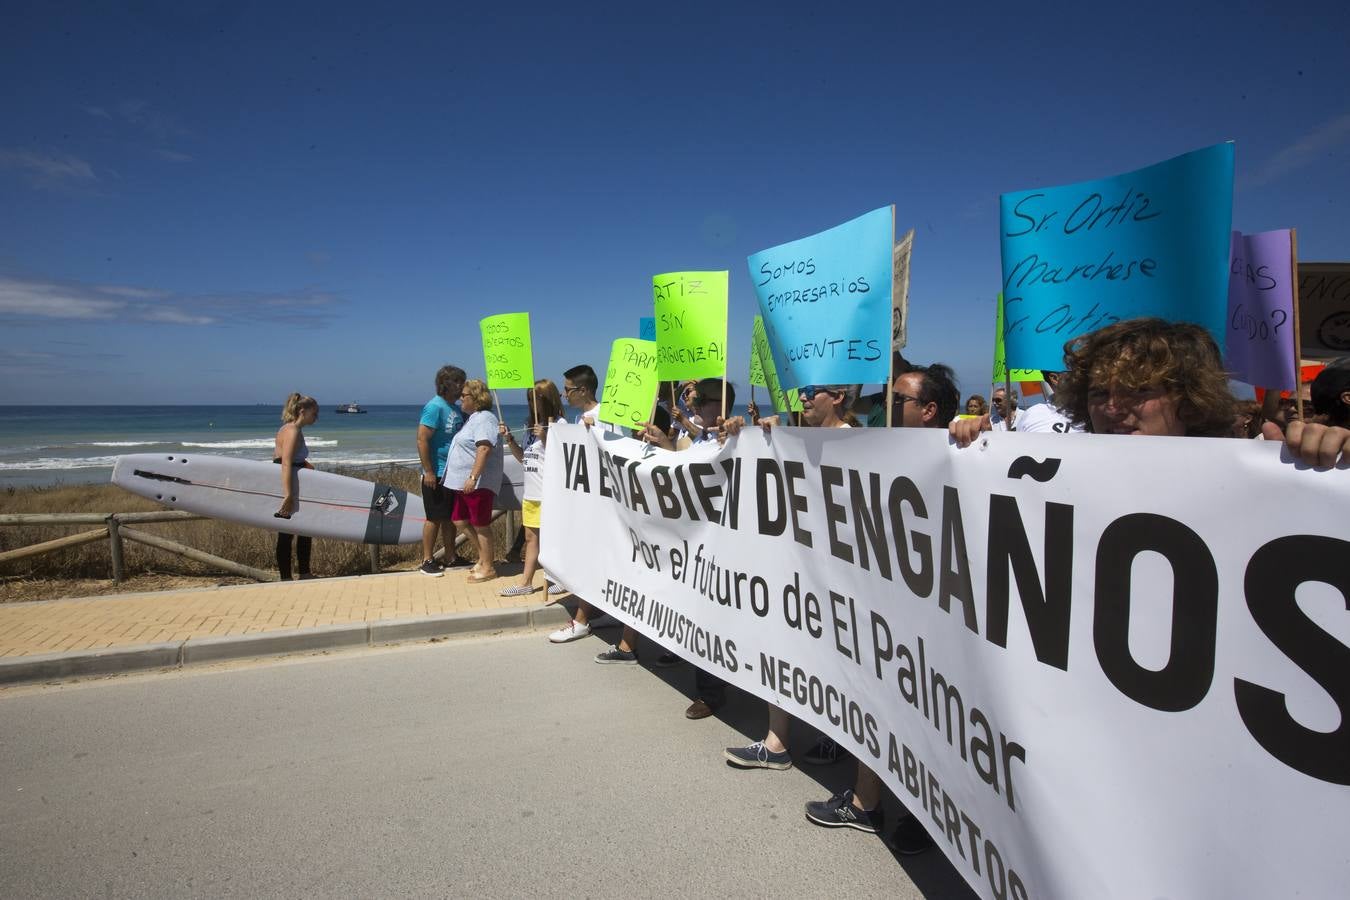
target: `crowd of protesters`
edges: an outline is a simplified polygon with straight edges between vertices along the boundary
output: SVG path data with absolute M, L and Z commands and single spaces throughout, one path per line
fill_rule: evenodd
M 1116 323 L 1066 343 L 1063 370 L 1043 373 L 1045 402 L 1021 408 L 1015 391 L 996 385 L 989 400 L 975 393 L 963 404 L 952 369 L 942 364 L 915 365 L 895 353 L 890 390 L 862 397 L 859 384 L 806 385 L 796 391 L 802 411 L 790 416 L 762 416 L 752 401 L 747 417 L 726 415 L 735 405 L 735 386 L 719 378 L 662 385 L 654 420 L 631 432 L 631 437 L 676 452 L 708 441 L 727 442 L 747 428 L 817 427 L 842 429 L 885 426 L 888 412 L 891 427 L 947 429 L 957 448 L 969 447 L 984 432 L 1136 435 L 1257 439 L 1284 442 L 1288 458 L 1304 467 L 1350 466 L 1350 359 L 1331 364 L 1309 385 L 1308 404 L 1286 403 L 1273 391 L 1263 403 L 1241 402 L 1233 395 L 1216 341 L 1200 326 L 1148 318 Z M 438 577 L 444 569 L 435 552 L 438 536 L 449 542 L 451 528 L 459 527 L 479 551 L 469 581 L 496 578 L 488 526 L 494 487 L 500 483 L 503 447 L 524 465 L 524 570 L 519 582 L 500 591 L 506 597 L 536 592 L 544 459 L 550 425 L 564 421 L 564 403 L 575 412 L 575 423 L 624 434 L 601 419 L 596 372 L 586 364 L 565 371 L 561 392 L 550 379 L 539 380 L 529 396 L 524 445 L 492 414 L 487 387 L 451 365 L 436 374 L 436 396 L 426 404 L 417 430 L 426 515 L 421 572 Z M 806 803 L 806 817 L 815 824 L 878 833 L 883 829 L 883 782 L 867 767 L 857 762 L 853 786 L 823 801 Z M 762 739 L 723 751 L 724 760 L 735 768 L 785 770 L 794 765 L 791 716 L 779 706 L 767 704 L 767 720 Z M 578 640 L 618 621 L 576 596 L 570 622 L 548 635 L 554 644 Z M 695 666 L 694 698 L 685 715 L 692 720 L 709 717 L 727 701 L 726 684 Z M 890 842 L 901 853 L 920 853 L 934 844 L 924 828 L 902 808 Z M 638 633 L 625 626 L 617 643 L 594 658 L 601 664 L 637 664 Z M 810 746 L 797 759 L 824 766 L 852 759 L 832 740 L 812 733 Z M 659 666 L 676 666 L 679 658 L 662 650 L 652 661 Z M 548 586 L 549 599 L 569 592 L 562 584 Z

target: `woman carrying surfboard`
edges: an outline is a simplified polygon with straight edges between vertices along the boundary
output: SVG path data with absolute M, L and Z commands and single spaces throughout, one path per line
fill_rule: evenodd
M 483 381 L 474 379 L 465 382 L 460 400 L 461 409 L 468 418 L 450 445 L 443 480 L 444 486 L 454 492 L 451 519 L 476 545 L 479 559 L 466 577 L 472 584 L 497 578 L 490 528 L 495 495 L 500 488 L 503 470 L 502 448 L 499 439 L 499 421 L 491 411 L 491 394 Z
M 309 451 L 303 435 L 302 427 L 314 423 L 318 416 L 318 402 L 313 398 L 296 392 L 289 395 L 282 412 L 282 425 L 275 438 L 273 462 L 280 464 L 283 495 L 281 506 L 275 514 L 276 518 L 289 519 L 298 507 L 298 482 L 296 468 L 314 468 L 308 460 Z M 311 579 L 310 566 L 312 539 L 308 536 L 296 536 L 290 533 L 278 532 L 276 544 L 276 557 L 281 580 L 291 580 L 292 544 L 293 540 L 299 579 Z

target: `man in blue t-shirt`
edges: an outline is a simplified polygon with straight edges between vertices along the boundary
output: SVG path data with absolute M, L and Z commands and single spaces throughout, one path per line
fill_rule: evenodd
M 445 536 L 446 560 L 453 558 L 452 494 L 441 483 L 451 442 L 464 423 L 465 417 L 458 403 L 467 375 L 460 367 L 446 365 L 438 371 L 435 378 L 436 395 L 423 408 L 417 432 L 417 443 L 422 472 L 422 493 L 426 519 L 422 538 L 424 558 L 419 570 L 424 574 L 435 577 L 443 574 L 443 566 L 433 560 L 438 534 Z

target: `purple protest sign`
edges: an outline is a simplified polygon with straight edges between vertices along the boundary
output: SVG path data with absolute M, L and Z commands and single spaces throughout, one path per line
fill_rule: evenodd
M 1232 231 L 1227 329 L 1225 344 L 1225 363 L 1233 378 L 1255 386 L 1283 390 L 1295 390 L 1295 354 L 1296 338 L 1293 308 L 1293 258 L 1290 229 L 1246 235 Z

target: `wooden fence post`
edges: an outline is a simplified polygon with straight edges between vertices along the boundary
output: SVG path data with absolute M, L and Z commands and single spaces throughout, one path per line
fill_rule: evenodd
M 120 524 L 116 514 L 110 514 L 107 518 L 107 527 L 110 544 L 110 552 L 113 582 L 120 584 L 125 580 L 125 573 L 122 541 L 120 531 Z

